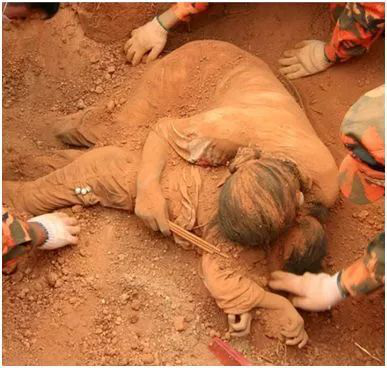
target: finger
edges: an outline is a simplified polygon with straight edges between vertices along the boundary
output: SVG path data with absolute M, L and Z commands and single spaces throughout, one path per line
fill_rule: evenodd
M 302 48 L 309 44 L 312 41 L 308 40 L 303 40 L 305 41 L 302 41 L 296 44 L 294 47 L 296 49 Z
M 246 331 L 231 332 L 230 335 L 234 337 L 241 337 L 245 336 L 249 334 L 249 331 L 244 330 Z
M 292 304 L 297 308 L 300 308 L 305 310 L 314 311 L 318 311 L 319 309 L 314 305 L 313 301 L 308 298 L 304 297 L 295 297 L 291 298 L 291 300 Z
M 301 68 L 300 69 L 300 70 L 294 73 L 287 74 L 284 76 L 288 79 L 296 79 L 310 75 L 310 74 L 305 71 L 305 69 Z
M 147 219 L 146 222 L 153 231 L 158 231 L 159 229 L 155 220 L 153 219 Z
M 228 314 L 228 321 L 229 325 L 230 325 L 234 324 L 236 319 L 236 315 L 232 314 Z
M 285 67 L 279 69 L 280 73 L 281 73 L 286 76 L 287 74 L 292 73 L 298 72 L 301 68 L 301 66 L 298 62 L 297 64 L 295 64 Z
M 73 245 L 77 244 L 79 239 L 78 238 L 78 237 L 70 235 L 70 236 L 67 237 L 68 244 L 75 244 Z
M 69 217 L 66 213 L 60 212 L 54 212 L 53 215 L 63 218 Z
M 70 226 L 68 227 L 70 234 L 75 235 L 79 234 L 80 232 L 80 227 L 79 225 L 77 226 Z
M 131 62 L 134 56 L 135 52 L 135 50 L 133 44 L 128 50 L 126 56 L 128 62 Z
M 65 225 L 73 226 L 78 224 L 77 218 L 76 220 L 74 217 L 64 217 L 62 220 Z
M 299 62 L 297 57 L 293 56 L 295 57 L 290 57 L 279 59 L 278 61 L 280 65 L 287 66 L 295 64 Z
M 308 341 L 308 335 L 305 330 L 304 332 L 303 330 L 303 338 L 299 345 L 298 344 L 298 348 L 303 348 L 305 346 Z
M 136 51 L 132 60 L 132 65 L 134 66 L 138 65 L 141 60 L 141 59 L 146 52 L 147 51 L 143 49 L 141 50 L 136 50 Z
M 165 205 L 163 213 L 163 215 L 162 215 L 157 218 L 157 222 L 160 230 L 165 236 L 170 236 L 171 234 L 168 219 L 169 221 L 168 207 Z
M 293 49 L 289 49 L 291 50 L 286 50 L 283 52 L 283 56 L 285 56 L 287 58 L 291 57 L 295 57 L 297 54 L 297 50 Z
M 302 284 L 301 285 L 302 277 L 298 276 L 291 273 L 280 271 L 276 271 L 271 274 L 271 279 L 269 280 L 269 284 L 270 288 L 277 290 L 282 290 L 287 291 L 293 293 L 297 295 L 303 295 Z
M 133 38 L 131 38 L 125 43 L 124 48 L 125 55 L 127 53 L 128 49 L 132 46 L 133 42 Z
M 156 59 L 165 47 L 165 43 L 162 44 L 154 47 L 149 54 L 146 61 L 148 63 Z
M 251 317 L 252 316 L 248 313 L 244 313 L 241 315 L 241 319 L 239 324 L 241 327 L 241 329 L 250 329 Z
M 300 334 L 300 335 L 293 338 L 290 338 L 286 339 L 286 345 L 296 345 L 300 344 L 303 340 L 303 334 Z
M 133 36 L 137 33 L 138 29 L 134 29 L 133 31 L 132 29 L 131 36 Z

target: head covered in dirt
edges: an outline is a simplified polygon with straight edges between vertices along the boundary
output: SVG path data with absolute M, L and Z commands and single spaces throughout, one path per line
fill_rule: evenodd
M 267 246 L 277 239 L 279 235 L 294 223 L 301 198 L 300 188 L 301 184 L 300 174 L 295 163 L 282 157 L 263 156 L 256 150 L 249 148 L 244 148 L 239 150 L 234 160 L 230 166 L 230 171 L 234 173 L 227 179 L 220 193 L 218 218 L 221 231 L 231 240 L 245 245 L 260 246 Z

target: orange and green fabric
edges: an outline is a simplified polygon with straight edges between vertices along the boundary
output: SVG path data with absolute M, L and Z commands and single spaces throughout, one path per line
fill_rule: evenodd
M 340 166 L 339 179 L 340 188 L 344 196 L 356 204 L 366 204 L 375 201 L 384 195 L 385 162 L 384 155 L 384 94 L 384 85 L 370 91 L 361 97 L 349 110 L 345 116 L 341 128 L 341 138 L 349 153 L 345 158 Z
M 28 232 L 28 224 L 15 218 L 3 206 L 2 211 L 2 269 L 3 273 L 8 274 L 12 273 L 16 268 L 17 262 L 17 258 L 26 252 L 31 242 L 31 238 Z
M 339 281 L 341 287 L 352 296 L 366 294 L 385 284 L 385 234 L 384 232 L 375 237 L 375 238 L 368 246 L 366 251 L 363 257 L 359 259 L 340 273 L 338 283 Z
M 359 56 L 365 53 L 384 31 L 385 23 L 385 6 L 383 2 L 376 3 L 372 2 L 368 3 L 362 2 L 349 3 L 334 3 L 330 5 L 331 14 L 334 22 L 337 22 L 330 41 L 325 48 L 325 54 L 328 60 L 332 62 L 343 62 L 355 56 Z
M 202 2 L 203 3 L 197 2 L 190 3 L 188 2 L 178 2 L 172 6 L 172 9 L 179 20 L 184 21 L 189 21 L 191 15 L 199 13 L 207 9 L 208 5 L 208 3 Z

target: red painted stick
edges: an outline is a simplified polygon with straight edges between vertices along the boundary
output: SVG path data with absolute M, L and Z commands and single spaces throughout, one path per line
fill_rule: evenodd
M 243 357 L 243 355 L 234 349 L 231 345 L 217 337 L 214 337 L 210 343 L 209 348 L 219 360 L 223 365 L 232 366 L 252 366 L 253 364 Z

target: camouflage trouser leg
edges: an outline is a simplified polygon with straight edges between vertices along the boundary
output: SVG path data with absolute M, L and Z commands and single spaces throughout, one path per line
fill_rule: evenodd
M 332 4 L 330 8 L 332 17 L 336 24 L 330 42 L 326 45 L 325 50 L 326 57 L 333 62 L 340 62 L 345 61 L 352 57 L 361 55 L 368 51 L 375 40 L 381 35 L 384 30 L 385 15 L 384 14 L 384 3 L 344 3 L 342 4 Z
M 46 213 L 59 208 L 75 205 L 91 206 L 98 203 L 102 206 L 133 211 L 133 204 L 135 193 L 135 182 L 138 159 L 123 149 L 110 146 L 89 151 L 62 168 L 32 182 L 19 183 L 3 182 L 8 202 L 18 209 L 36 215 Z

